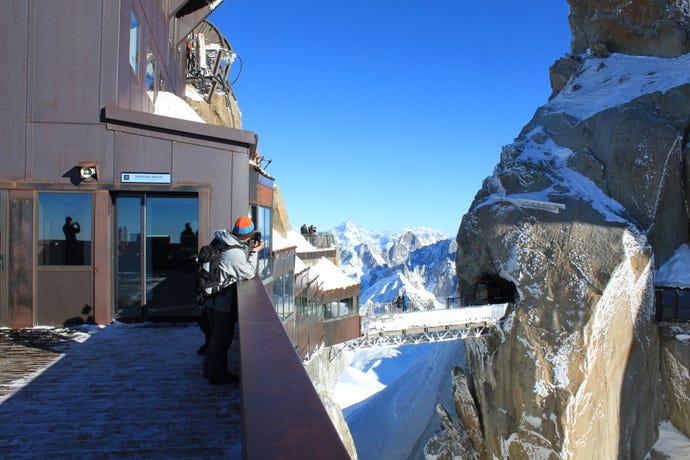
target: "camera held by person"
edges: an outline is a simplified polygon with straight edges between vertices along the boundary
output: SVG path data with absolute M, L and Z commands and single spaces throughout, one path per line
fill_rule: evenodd
M 252 251 L 258 251 L 263 248 L 262 236 L 261 232 L 256 231 L 258 232 L 254 232 L 250 239 L 251 243 L 250 247 Z

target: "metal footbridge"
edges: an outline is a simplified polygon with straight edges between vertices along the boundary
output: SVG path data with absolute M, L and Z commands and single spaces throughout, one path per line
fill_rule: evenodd
M 344 343 L 345 349 L 354 350 L 364 348 L 394 346 L 436 342 L 480 337 L 490 335 L 498 326 L 499 321 L 507 314 L 510 303 L 484 305 L 445 309 L 439 309 L 398 313 L 374 313 L 375 309 L 370 309 L 368 314 L 362 317 L 362 334 L 360 338 Z

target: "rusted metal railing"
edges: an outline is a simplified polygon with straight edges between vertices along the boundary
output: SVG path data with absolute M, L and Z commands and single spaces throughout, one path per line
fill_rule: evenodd
M 293 459 L 346 459 L 350 458 L 283 326 L 274 309 L 269 296 L 261 280 L 257 277 L 251 280 L 241 282 L 238 287 L 239 314 L 240 372 L 243 454 L 244 459 L 263 459 L 270 458 Z

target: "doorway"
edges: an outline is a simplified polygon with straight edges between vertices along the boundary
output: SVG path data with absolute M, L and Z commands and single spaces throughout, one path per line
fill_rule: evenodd
M 115 199 L 116 224 L 115 233 L 116 261 L 115 318 L 124 321 L 171 320 L 196 318 L 198 315 L 195 296 L 195 260 L 197 252 L 198 218 L 198 196 L 194 194 L 165 194 L 139 193 L 118 195 Z
M 36 281 L 35 324 L 40 325 L 68 325 L 93 321 L 93 277 L 92 254 L 93 228 L 93 202 L 91 193 L 58 192 L 39 192 L 37 196 L 36 261 Z

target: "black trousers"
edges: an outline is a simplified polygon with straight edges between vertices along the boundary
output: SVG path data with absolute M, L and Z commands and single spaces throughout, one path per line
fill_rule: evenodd
M 236 295 L 236 290 L 233 285 L 226 294 L 232 296 L 230 312 L 221 311 L 214 309 L 212 305 L 206 309 L 210 327 L 210 337 L 204 360 L 204 375 L 208 377 L 209 381 L 216 381 L 225 379 L 230 374 L 228 368 L 228 352 L 232 343 L 238 318 L 237 314 Z

